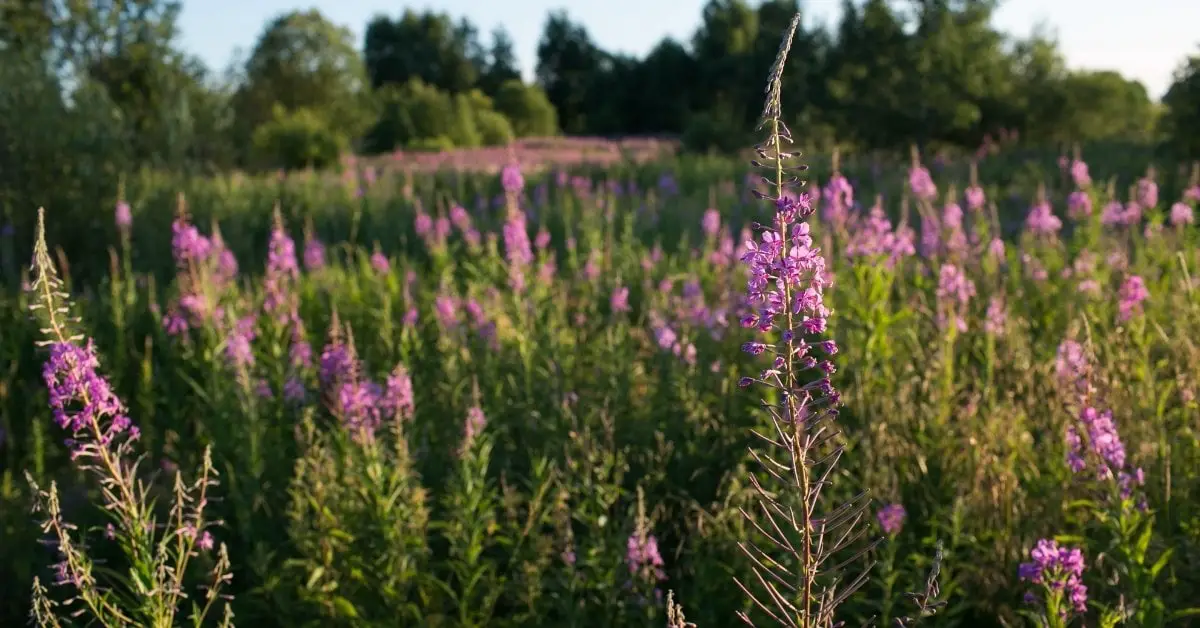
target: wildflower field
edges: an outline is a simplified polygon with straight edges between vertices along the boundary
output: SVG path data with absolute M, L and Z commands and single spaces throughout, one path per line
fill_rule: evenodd
M 790 156 L 776 97 L 769 96 L 755 161 L 693 157 L 595 167 L 414 172 L 349 162 L 339 171 L 187 180 L 154 174 L 126 181 L 123 197 L 85 208 L 46 208 L 44 229 L 30 215 L 0 238 L 6 273 L 0 313 L 0 625 L 78 625 L 437 626 L 729 626 L 748 619 L 760 625 L 913 625 L 1188 625 L 1200 600 L 1200 374 L 1200 238 L 1193 223 L 1200 185 L 1191 166 L 1085 147 L 1074 155 L 1001 151 L 961 159 L 914 155 L 911 162 L 850 155 Z

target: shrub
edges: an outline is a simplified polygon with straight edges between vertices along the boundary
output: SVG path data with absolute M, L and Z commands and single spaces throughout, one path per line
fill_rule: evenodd
M 266 167 L 281 167 L 287 169 L 297 169 L 307 167 L 321 168 L 335 163 L 347 145 L 346 138 L 333 131 L 322 117 L 312 110 L 304 109 L 288 112 L 277 106 L 272 120 L 255 130 L 252 141 L 255 158 L 259 165 Z
M 556 134 L 558 130 L 557 114 L 545 93 L 538 87 L 525 84 L 518 80 L 510 80 L 501 85 L 495 97 L 495 108 L 510 121 L 513 131 L 517 137 L 538 136 L 547 136 Z

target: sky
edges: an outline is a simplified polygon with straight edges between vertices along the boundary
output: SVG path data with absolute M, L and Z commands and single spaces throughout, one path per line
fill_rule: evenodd
M 290 10 L 318 8 L 329 20 L 352 29 L 360 47 L 366 24 L 375 14 L 400 15 L 406 8 L 431 9 L 458 17 L 467 16 L 485 36 L 496 26 L 504 26 L 515 42 L 518 59 L 527 78 L 532 78 L 538 40 L 548 12 L 566 8 L 572 20 L 585 25 L 594 41 L 605 50 L 642 55 L 667 35 L 686 42 L 698 25 L 704 0 L 427 0 L 423 2 L 368 0 L 185 0 L 180 25 L 183 46 L 216 70 L 226 67 L 238 49 L 247 54 L 269 19 Z M 1003 31 L 1025 36 L 1041 25 L 1057 33 L 1061 49 L 1070 67 L 1077 69 L 1111 69 L 1143 82 L 1152 98 L 1161 98 L 1170 84 L 1174 70 L 1187 55 L 1200 53 L 1200 37 L 1195 26 L 1200 23 L 1200 1 L 1190 0 L 1038 0 L 1004 0 L 995 21 Z M 840 12 L 841 0 L 808 0 L 802 3 L 812 20 L 834 24 Z

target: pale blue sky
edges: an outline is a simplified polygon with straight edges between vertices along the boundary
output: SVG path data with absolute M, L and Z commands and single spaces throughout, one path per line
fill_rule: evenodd
M 367 21 L 378 12 L 396 16 L 406 8 L 429 8 L 458 17 L 468 16 L 485 35 L 497 25 L 504 25 L 515 41 L 518 58 L 527 76 L 532 75 L 537 43 L 548 11 L 565 7 L 573 19 L 586 25 L 593 40 L 606 50 L 643 54 L 667 34 L 684 41 L 696 30 L 704 0 L 427 0 L 417 2 L 370 0 L 185 0 L 181 26 L 184 46 L 218 70 L 224 68 L 237 48 L 249 52 L 266 21 L 282 12 L 317 7 L 328 19 L 350 28 L 360 40 Z M 1057 31 L 1062 50 L 1072 68 L 1114 69 L 1143 82 L 1153 98 L 1161 97 L 1169 85 L 1173 71 L 1186 55 L 1197 53 L 1200 42 L 1200 0 L 1006 0 L 997 15 L 997 23 L 1006 31 L 1025 35 L 1041 22 Z M 841 0 L 809 0 L 803 4 L 813 19 L 829 22 L 837 18 Z

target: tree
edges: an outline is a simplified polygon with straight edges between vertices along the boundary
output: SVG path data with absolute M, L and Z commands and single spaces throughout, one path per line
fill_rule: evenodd
M 404 84 L 411 79 L 418 78 L 425 84 L 454 93 L 462 93 L 474 88 L 485 68 L 485 54 L 479 44 L 475 30 L 466 19 L 456 25 L 449 15 L 430 12 L 418 13 L 407 9 L 397 21 L 385 16 L 375 16 L 367 26 L 364 41 L 364 59 L 371 84 L 376 89 L 383 86 Z
M 760 102 L 764 78 L 759 67 L 752 66 L 759 29 L 758 13 L 743 0 L 709 0 L 703 8 L 701 24 L 693 37 L 692 46 L 697 66 L 703 69 L 696 83 L 696 106 L 701 109 L 726 109 L 731 121 L 741 122 L 743 127 L 756 118 L 760 104 L 752 104 L 752 93 Z
M 1011 91 L 1012 75 L 1003 49 L 1004 37 L 991 26 L 995 3 L 991 0 L 919 0 L 917 4 L 917 28 L 912 40 L 916 65 L 910 75 L 913 80 L 906 93 L 915 97 L 909 103 L 916 115 L 916 139 L 946 142 L 962 145 L 977 143 L 981 138 L 982 106 L 990 98 L 1006 98 Z
M 417 146 L 449 148 L 478 146 L 483 140 L 477 124 L 477 110 L 491 111 L 491 102 L 480 92 L 452 95 L 414 77 L 402 85 L 387 85 L 379 91 L 380 114 L 377 122 L 365 138 L 364 147 L 367 152 L 378 153 Z M 493 136 L 502 132 L 496 129 L 494 118 L 483 121 L 490 128 L 484 129 Z
M 1072 72 L 1064 81 L 1064 91 L 1067 108 L 1071 113 L 1062 131 L 1064 136 L 1058 139 L 1077 141 L 1088 141 L 1120 139 L 1124 140 L 1147 141 L 1151 140 L 1155 119 L 1154 106 L 1141 82 L 1126 79 L 1116 72 L 1110 71 L 1090 72 Z
M 332 130 L 331 125 L 320 113 L 306 108 L 289 110 L 277 104 L 273 112 L 273 119 L 255 129 L 252 142 L 256 160 L 261 166 L 290 169 L 311 168 L 323 168 L 335 163 L 346 146 L 345 137 Z
M 492 40 L 488 55 L 487 66 L 480 79 L 480 86 L 484 92 L 490 95 L 497 94 L 501 86 L 512 80 L 517 80 L 521 78 L 512 40 L 507 31 L 502 28 L 497 28 L 492 33 Z
M 842 18 L 838 27 L 836 44 L 831 52 L 826 72 L 828 93 L 834 126 L 841 132 L 841 138 L 869 147 L 896 147 L 905 143 L 914 130 L 913 114 L 910 110 L 909 90 L 914 63 L 911 44 L 902 21 L 885 0 L 868 0 L 861 9 L 848 0 L 844 0 Z
M 549 136 L 557 133 L 557 118 L 555 110 L 544 92 L 536 86 L 523 84 L 519 79 L 510 79 L 502 84 L 497 91 L 494 100 L 496 110 L 507 118 L 511 124 L 513 132 L 517 137 L 538 136 Z
M 244 82 L 235 97 L 239 133 L 247 139 L 258 126 L 274 119 L 277 104 L 287 111 L 307 110 L 329 122 L 331 131 L 343 137 L 358 137 L 371 122 L 365 67 L 353 44 L 353 37 L 349 30 L 331 23 L 315 10 L 283 14 L 271 21 L 265 28 L 246 63 Z
M 1167 147 L 1179 157 L 1193 159 L 1200 158 L 1200 54 L 1191 56 L 1178 67 L 1174 74 L 1174 80 L 1163 99 L 1166 110 L 1161 122 L 1161 126 L 1164 133 Z
M 588 115 L 596 103 L 591 98 L 598 74 L 601 70 L 603 55 L 591 40 L 585 28 L 572 22 L 564 10 L 551 13 L 546 23 L 538 46 L 536 71 L 537 83 L 544 91 L 557 112 L 561 128 L 568 133 L 585 133 L 588 129 Z

